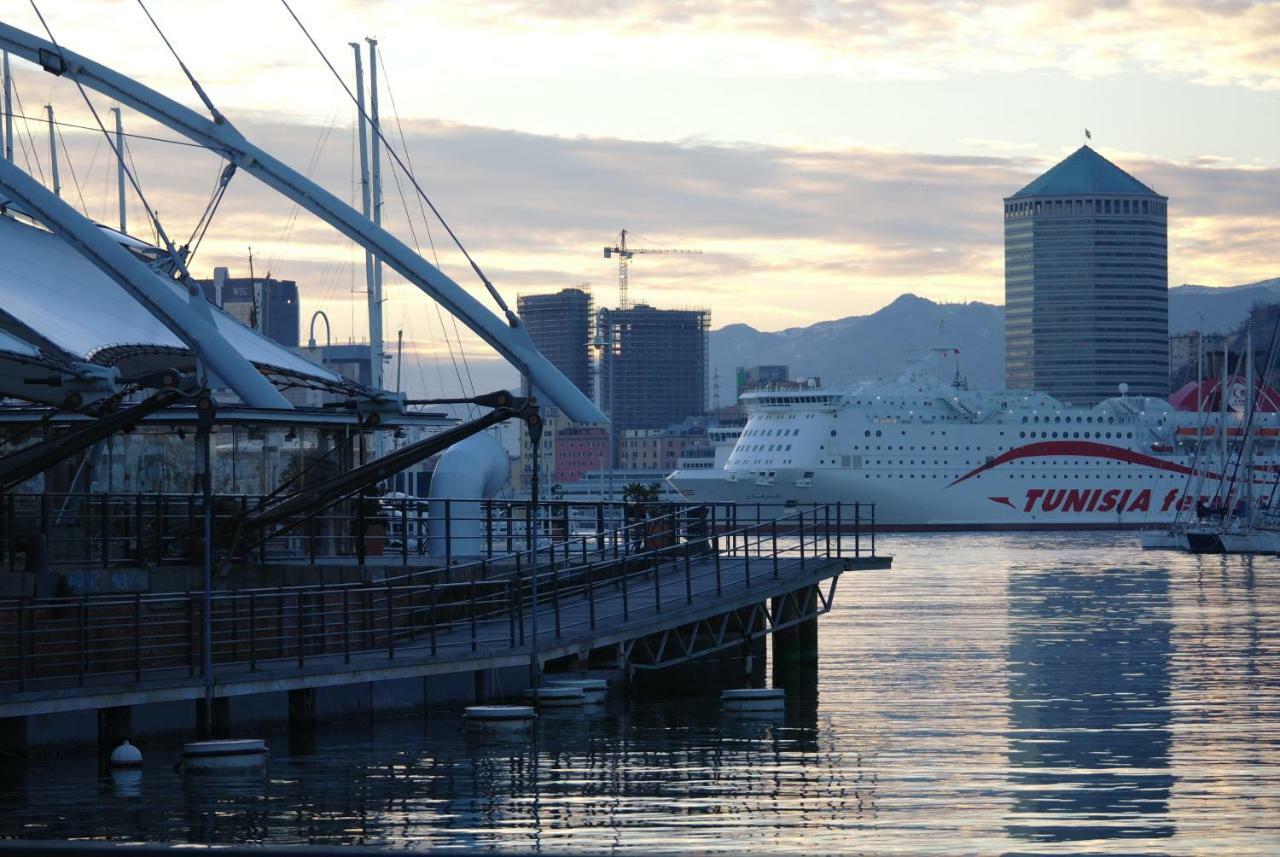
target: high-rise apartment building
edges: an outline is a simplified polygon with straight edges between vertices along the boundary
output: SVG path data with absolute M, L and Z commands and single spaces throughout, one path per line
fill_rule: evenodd
M 1042 391 L 1071 404 L 1090 405 L 1118 394 L 1118 386 L 1125 382 L 1131 395 L 1168 396 L 1168 344 L 1167 199 L 1084 145 L 1066 159 L 1004 201 L 1006 332 L 1006 381 L 1009 388 Z
M 519 295 L 517 309 L 535 347 L 563 374 L 590 399 L 593 392 L 591 352 L 592 310 L 592 296 L 580 288 L 567 288 L 553 294 Z
M 611 417 L 616 463 L 620 439 L 630 429 L 659 429 L 703 413 L 707 406 L 708 331 L 710 320 L 710 310 L 694 309 L 663 310 L 640 303 L 626 309 L 601 309 L 597 320 L 599 336 L 604 345 L 600 366 L 600 407 Z

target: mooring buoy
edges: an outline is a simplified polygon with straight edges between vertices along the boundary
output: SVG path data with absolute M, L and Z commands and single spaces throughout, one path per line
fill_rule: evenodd
M 270 752 L 262 739 L 224 739 L 190 742 L 184 744 L 181 756 L 175 768 L 182 773 L 196 773 L 249 772 L 265 767 Z
M 523 697 L 541 708 L 582 706 L 585 701 L 585 695 L 582 688 L 562 685 L 546 685 L 541 687 L 526 689 Z
M 609 682 L 605 679 L 547 678 L 547 686 L 570 687 L 577 687 L 583 691 L 584 702 L 588 704 L 603 703 L 607 700 L 609 688 Z
M 140 750 L 126 739 L 123 743 L 113 750 L 110 757 L 110 766 L 120 768 L 140 767 L 144 761 Z
M 786 697 L 785 690 L 777 688 L 748 688 L 726 690 L 721 694 L 722 706 L 725 711 L 746 712 L 775 712 L 784 710 Z
M 514 734 L 530 730 L 537 716 L 534 706 L 514 705 L 486 705 L 466 707 L 463 716 L 465 729 L 470 732 Z

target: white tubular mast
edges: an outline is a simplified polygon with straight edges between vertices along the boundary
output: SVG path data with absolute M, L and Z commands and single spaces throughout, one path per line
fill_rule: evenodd
M 450 312 L 511 363 L 574 422 L 604 424 L 606 418 L 592 402 L 535 348 L 526 330 L 517 318 L 508 325 L 451 279 L 394 236 L 377 227 L 331 193 L 246 140 L 224 117 L 218 123 L 131 79 L 71 51 L 57 48 L 47 40 L 0 22 L 0 48 L 42 66 L 51 73 L 66 76 L 145 115 L 189 139 L 223 155 L 235 165 L 324 220 L 347 237 L 365 247 Z
M 127 234 L 127 213 L 125 175 L 125 165 L 124 160 L 125 156 L 121 109 L 116 107 L 111 109 L 115 116 L 115 132 L 117 156 L 117 181 L 119 232 Z
M 371 138 L 370 171 L 372 206 L 372 218 L 374 225 L 381 228 L 383 200 L 381 176 L 381 141 L 379 109 L 377 57 L 377 39 L 367 38 L 369 55 L 369 94 Z M 370 336 L 372 347 L 372 386 L 382 388 L 384 362 L 383 358 L 382 265 L 381 260 L 375 258 L 373 270 L 370 325 Z
M 371 219 L 372 196 L 370 178 L 368 132 L 366 118 L 364 77 L 360 44 L 352 41 L 349 46 L 353 49 L 355 66 L 358 134 L 361 184 L 361 212 L 366 219 Z M 381 308 L 377 298 L 375 258 L 371 250 L 365 247 L 365 270 L 370 353 L 370 385 L 378 389 L 381 385 L 380 361 L 379 356 L 381 351 L 380 332 Z

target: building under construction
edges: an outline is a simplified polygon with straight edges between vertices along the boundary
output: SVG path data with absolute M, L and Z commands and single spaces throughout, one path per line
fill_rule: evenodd
M 552 294 L 522 295 L 518 296 L 518 311 L 536 348 L 583 393 L 590 397 L 593 391 L 593 367 L 590 351 L 592 336 L 593 306 L 591 293 L 579 288 L 567 288 Z
M 659 309 L 642 303 L 626 309 L 601 309 L 597 318 L 599 335 L 604 345 L 600 366 L 600 394 L 598 403 L 612 420 L 616 461 L 618 441 L 627 430 L 663 428 L 705 411 L 707 402 L 708 338 L 710 311 L 706 309 Z

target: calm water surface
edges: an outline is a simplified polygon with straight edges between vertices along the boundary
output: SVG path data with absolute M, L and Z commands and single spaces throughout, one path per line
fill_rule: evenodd
M 249 841 L 383 844 L 398 848 L 456 847 L 672 851 L 1081 853 L 1280 853 L 1280 561 L 1140 552 L 1135 535 L 980 535 L 893 536 L 883 547 L 897 556 L 893 570 L 845 574 L 834 611 L 821 620 L 818 698 L 793 699 L 784 719 L 756 722 L 722 716 L 714 689 L 641 700 L 619 698 L 599 717 L 544 718 L 537 736 L 524 742 L 483 744 L 461 736 L 455 714 L 318 731 L 315 753 L 290 755 L 287 739 L 277 736 L 266 781 L 237 784 L 185 782 L 172 773 L 173 742 L 153 747 L 137 790 L 100 774 L 91 754 L 40 761 L 24 774 L 8 762 L 0 779 L 0 835 L 42 837 L 88 836 L 181 842 Z

